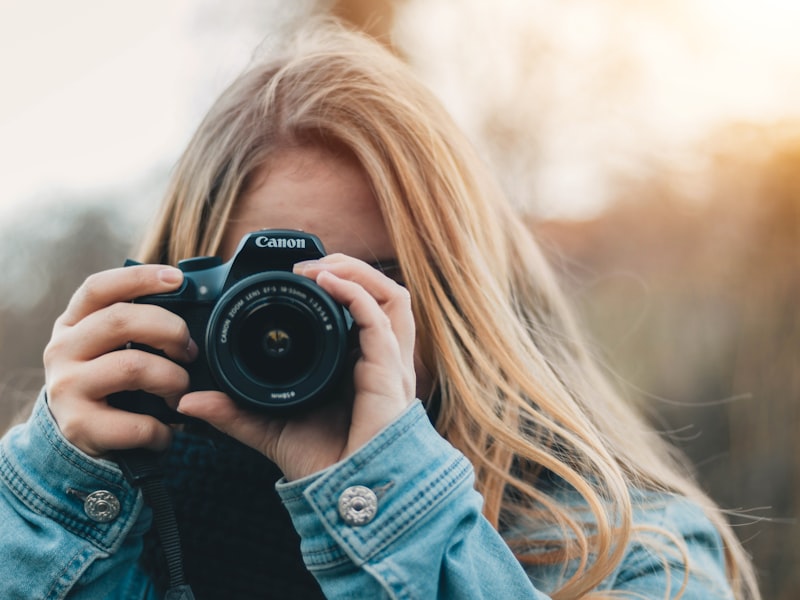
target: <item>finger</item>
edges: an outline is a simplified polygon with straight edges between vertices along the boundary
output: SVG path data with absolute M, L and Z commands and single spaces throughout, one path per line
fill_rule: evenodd
M 140 390 L 151 393 L 163 398 L 173 407 L 177 404 L 177 399 L 189 389 L 190 382 L 188 373 L 184 368 L 168 359 L 151 353 L 137 350 L 121 350 L 103 355 L 89 362 L 77 363 L 71 369 L 62 369 L 63 374 L 56 373 L 48 379 L 48 396 L 53 404 L 69 398 L 80 398 L 98 401 L 115 392 Z
M 64 325 L 73 325 L 95 311 L 115 303 L 129 301 L 140 296 L 170 292 L 176 290 L 183 280 L 183 273 L 177 268 L 161 265 L 139 265 L 108 270 L 89 276 L 72 297 L 65 311 L 57 321 Z
M 218 430 L 259 451 L 272 460 L 275 452 L 275 442 L 278 438 L 281 429 L 286 422 L 282 419 L 270 419 L 239 407 L 231 398 L 222 392 L 216 391 L 203 391 L 186 394 L 181 398 L 177 408 L 178 412 L 204 421 L 208 423 Z
M 389 366 L 401 366 L 408 361 L 402 356 L 400 345 L 393 329 L 391 320 L 365 288 L 357 283 L 340 278 L 331 271 L 322 270 L 317 277 L 317 283 L 337 301 L 348 309 L 358 325 L 362 359 L 371 363 Z
M 142 344 L 161 351 L 175 360 L 188 363 L 197 357 L 197 346 L 191 338 L 188 327 L 183 318 L 161 307 L 152 305 L 125 303 L 120 302 L 91 313 L 74 326 L 62 334 L 63 339 L 53 343 L 58 347 L 67 348 L 71 357 L 81 360 L 88 360 L 117 349 L 129 342 Z
M 397 288 L 404 289 L 393 280 L 386 276 L 374 267 L 363 261 L 343 254 L 330 254 L 317 261 L 307 261 L 296 265 L 295 272 L 306 276 L 315 279 L 321 271 L 330 271 L 340 277 L 360 284 L 381 304 L 392 301 L 398 292 Z
M 106 405 L 98 405 L 91 412 L 91 416 L 87 417 L 85 412 L 72 412 L 72 418 L 61 417 L 58 422 L 62 432 L 73 444 L 92 456 L 102 456 L 111 451 L 138 448 L 145 448 L 157 451 L 164 450 L 169 446 L 172 434 L 171 428 L 153 417 L 119 410 Z
M 358 284 L 378 303 L 381 309 L 388 317 L 400 345 L 405 364 L 413 364 L 413 352 L 416 339 L 415 328 L 410 295 L 407 289 L 381 273 L 373 267 L 362 261 L 340 254 L 328 255 L 320 261 L 301 263 L 298 270 L 301 274 L 313 278 L 324 288 L 319 279 L 321 273 L 325 272 L 333 274 L 338 278 Z M 346 304 L 340 298 L 334 298 L 341 303 Z M 331 290 L 326 289 L 330 294 Z

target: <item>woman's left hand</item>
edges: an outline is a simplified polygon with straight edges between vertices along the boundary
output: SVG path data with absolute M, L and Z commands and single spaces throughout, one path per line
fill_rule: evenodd
M 295 265 L 295 272 L 313 279 L 338 302 L 349 310 L 359 329 L 360 354 L 353 371 L 354 398 L 336 399 L 321 406 L 288 418 L 277 418 L 241 408 L 222 392 L 204 391 L 187 394 L 180 401 L 178 410 L 184 414 L 204 420 L 228 435 L 261 452 L 278 465 L 288 480 L 294 480 L 319 471 L 351 455 L 401 414 L 414 401 L 416 390 L 414 359 L 415 329 L 408 290 L 364 262 L 341 254 L 332 254 L 321 259 Z

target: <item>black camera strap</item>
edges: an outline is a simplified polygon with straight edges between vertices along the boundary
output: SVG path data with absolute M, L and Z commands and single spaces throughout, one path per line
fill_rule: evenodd
M 172 501 L 164 484 L 164 474 L 159 453 L 144 449 L 134 449 L 115 452 L 115 458 L 127 480 L 132 486 L 141 488 L 145 501 L 152 510 L 154 524 L 164 555 L 169 576 L 169 586 L 164 600 L 194 600 L 193 592 L 185 580 L 182 552 L 178 528 Z

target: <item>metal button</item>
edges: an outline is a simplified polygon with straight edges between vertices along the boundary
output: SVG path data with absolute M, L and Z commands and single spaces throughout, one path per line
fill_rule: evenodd
M 364 486 L 357 485 L 349 487 L 342 493 L 339 499 L 338 506 L 339 514 L 346 523 L 352 526 L 359 526 L 367 524 L 373 519 L 377 512 L 377 496 L 372 490 Z
M 96 522 L 105 523 L 112 521 L 119 515 L 121 508 L 120 503 L 116 496 L 110 492 L 105 490 L 98 490 L 87 495 L 84 501 L 84 511 L 89 518 Z

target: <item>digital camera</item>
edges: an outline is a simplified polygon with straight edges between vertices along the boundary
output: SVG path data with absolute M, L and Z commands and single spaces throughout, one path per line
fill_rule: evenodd
M 295 262 L 322 258 L 326 254 L 317 236 L 298 231 L 277 229 L 253 232 L 243 237 L 232 259 L 223 264 L 221 258 L 204 256 L 182 260 L 177 264 L 184 274 L 183 284 L 176 292 L 138 297 L 134 302 L 160 306 L 182 317 L 199 348 L 198 358 L 186 367 L 189 374 L 191 390 L 221 390 L 246 408 L 278 413 L 299 410 L 325 398 L 340 381 L 356 347 L 353 321 L 348 311 L 312 280 L 292 273 Z M 131 411 L 155 416 L 165 422 L 179 422 L 186 419 L 168 408 L 162 399 L 142 391 L 114 393 L 108 398 L 111 405 Z M 128 260 L 126 266 L 139 263 Z

